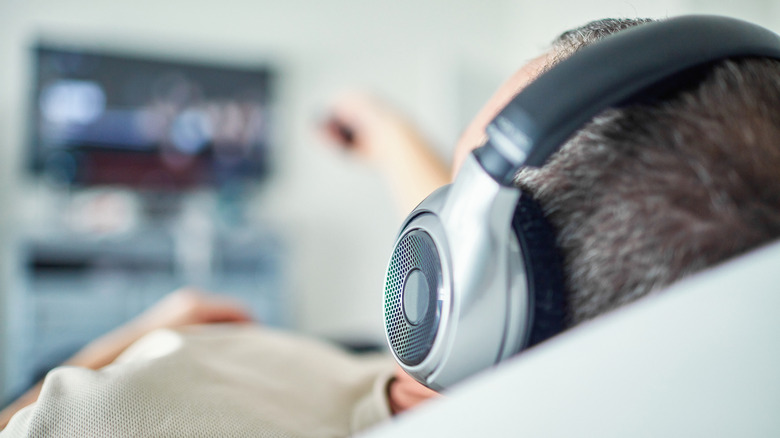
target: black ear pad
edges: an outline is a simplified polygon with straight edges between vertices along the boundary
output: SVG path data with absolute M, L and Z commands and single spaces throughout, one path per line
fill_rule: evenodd
M 563 278 L 562 259 L 556 243 L 554 230 L 545 217 L 540 205 L 528 193 L 523 192 L 514 213 L 513 228 L 519 242 L 527 275 L 530 314 L 528 319 L 530 326 L 530 331 L 526 349 L 563 331 L 565 327 L 565 317 L 567 313 Z

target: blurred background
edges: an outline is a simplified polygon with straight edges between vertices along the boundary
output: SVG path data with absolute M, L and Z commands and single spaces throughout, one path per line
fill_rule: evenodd
M 382 343 L 381 294 L 385 265 L 402 215 L 377 172 L 343 151 L 323 146 L 314 129 L 327 115 L 328 103 L 343 90 L 370 90 L 384 97 L 415 120 L 446 161 L 462 129 L 504 78 L 539 52 L 562 30 L 602 17 L 663 17 L 689 13 L 713 13 L 740 17 L 780 31 L 780 3 L 770 0 L 637 0 L 633 1 L 405 0 L 169 0 L 165 1 L 33 0 L 0 0 L 0 369 L 0 400 L 10 398 L 90 339 L 122 323 L 173 289 L 189 284 L 244 299 L 259 321 L 355 345 Z

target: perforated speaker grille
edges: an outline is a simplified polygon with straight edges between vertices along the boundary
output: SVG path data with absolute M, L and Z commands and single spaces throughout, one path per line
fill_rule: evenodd
M 438 294 L 442 284 L 441 262 L 434 242 L 426 232 L 418 229 L 407 233 L 398 243 L 391 258 L 386 277 L 384 302 L 385 326 L 391 348 L 402 362 L 408 365 L 417 365 L 427 356 L 433 344 L 441 315 L 441 301 Z M 427 289 L 420 299 L 404 299 L 406 281 L 413 270 L 420 270 L 427 282 Z M 414 308 L 424 310 L 424 314 L 410 319 L 404 310 L 404 301 L 420 304 Z M 420 289 L 416 284 L 409 287 L 411 293 L 419 294 Z

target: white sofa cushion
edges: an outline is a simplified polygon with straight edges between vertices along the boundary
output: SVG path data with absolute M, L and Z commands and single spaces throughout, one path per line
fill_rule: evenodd
M 778 437 L 780 432 L 780 242 L 776 242 L 680 282 L 660 294 L 654 295 L 574 329 L 452 389 L 446 396 L 367 434 L 371 437 L 474 437 L 533 436 L 556 437 L 590 436 L 597 437 Z

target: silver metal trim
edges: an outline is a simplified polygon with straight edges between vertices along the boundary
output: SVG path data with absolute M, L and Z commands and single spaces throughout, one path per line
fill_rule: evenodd
M 437 333 L 428 356 L 418 365 L 408 366 L 399 361 L 402 367 L 415 378 L 435 389 L 443 389 L 485 368 L 518 351 L 527 337 L 528 298 L 525 273 L 512 223 L 513 215 L 520 193 L 518 189 L 500 185 L 485 172 L 471 154 L 466 160 L 456 180 L 452 185 L 436 191 L 418 206 L 407 219 L 396 243 L 412 230 L 421 229 L 430 235 L 439 252 L 442 271 L 442 310 Z

